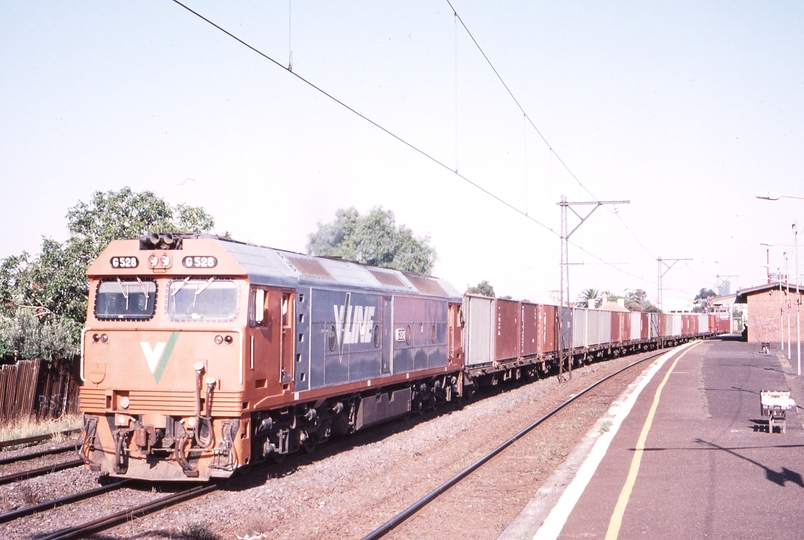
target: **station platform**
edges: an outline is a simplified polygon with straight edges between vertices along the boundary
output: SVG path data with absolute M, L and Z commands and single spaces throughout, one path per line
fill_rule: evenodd
M 760 343 L 747 343 L 726 337 L 691 343 L 664 353 L 623 393 L 500 536 L 503 540 L 599 538 L 804 538 L 804 408 L 804 387 L 796 373 L 795 348 L 793 366 L 777 348 L 763 354 Z M 788 391 L 797 405 L 786 412 L 785 428 L 768 433 L 768 420 L 761 413 L 760 391 Z

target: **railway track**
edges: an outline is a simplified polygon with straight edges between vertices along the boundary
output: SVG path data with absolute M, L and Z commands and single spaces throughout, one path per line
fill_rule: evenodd
M 54 455 L 71 451 L 75 452 L 75 447 L 76 441 L 74 440 L 69 444 L 53 448 L 42 450 L 1 458 L 0 459 L 0 465 L 5 465 L 33 459 L 50 455 Z
M 364 537 L 363 540 L 372 540 L 380 538 L 411 521 L 427 507 L 430 514 L 449 515 L 448 510 L 441 512 L 437 509 L 432 508 L 433 504 L 455 486 L 468 479 L 477 471 L 485 466 L 497 461 L 495 458 L 518 442 L 523 441 L 531 435 L 535 435 L 534 430 L 554 418 L 570 406 L 577 403 L 604 384 L 648 361 L 668 351 L 662 350 L 646 356 L 600 379 L 572 396 L 548 412 L 464 469 L 376 529 Z M 447 532 L 434 527 L 433 534 L 443 535 Z M 412 536 L 417 536 L 422 531 L 418 530 Z M 532 494 L 532 486 L 528 486 L 528 490 Z
M 0 485 L 4 485 L 37 476 L 41 476 L 69 468 L 77 467 L 83 465 L 83 461 L 79 459 L 51 464 L 40 467 L 12 473 L 4 476 L 0 476 Z
M 79 538 L 84 538 L 92 534 L 112 528 L 120 524 L 164 509 L 182 502 L 208 494 L 218 489 L 216 483 L 188 488 L 172 494 L 110 514 L 101 518 L 56 531 L 47 535 L 36 537 L 40 540 L 63 540 Z
M 69 430 L 65 430 L 60 432 L 40 435 L 23 438 L 0 441 L 0 451 L 11 446 L 17 446 L 30 444 L 36 442 L 41 442 L 53 439 L 62 436 L 67 436 L 76 434 L 80 432 L 80 429 L 73 429 Z
M 64 506 L 88 499 L 123 487 L 130 483 L 132 480 L 122 480 L 92 489 L 40 503 L 21 508 L 13 511 L 0 514 L 0 524 L 10 522 L 23 517 L 47 511 L 59 507 Z

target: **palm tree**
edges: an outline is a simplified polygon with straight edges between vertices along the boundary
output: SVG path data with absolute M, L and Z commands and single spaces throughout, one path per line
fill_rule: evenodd
M 589 288 L 582 291 L 578 296 L 575 305 L 577 307 L 588 307 L 590 300 L 594 300 L 594 307 L 599 307 L 601 300 L 601 292 L 597 289 L 593 288 Z

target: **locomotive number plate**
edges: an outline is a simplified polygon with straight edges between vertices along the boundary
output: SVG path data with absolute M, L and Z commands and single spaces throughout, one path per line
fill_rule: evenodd
M 110 259 L 110 263 L 113 268 L 137 268 L 138 264 L 138 258 L 131 256 L 133 257 L 113 257 Z
M 183 258 L 183 266 L 187 268 L 214 268 L 217 264 L 217 259 L 212 256 L 188 256 Z

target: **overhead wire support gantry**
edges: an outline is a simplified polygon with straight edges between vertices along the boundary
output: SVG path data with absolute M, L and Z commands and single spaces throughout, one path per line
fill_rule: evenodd
M 566 196 L 562 195 L 557 205 L 561 207 L 561 231 L 560 235 L 561 245 L 561 271 L 559 307 L 560 311 L 558 324 L 559 364 L 559 381 L 564 380 L 564 363 L 569 353 L 568 371 L 570 379 L 572 375 L 572 363 L 571 348 L 573 343 L 570 310 L 572 306 L 569 293 L 569 264 L 568 252 L 569 238 L 601 205 L 631 204 L 629 200 L 607 201 L 593 201 L 571 202 L 567 201 Z M 581 220 L 571 231 L 568 231 L 567 216 L 568 208 Z M 572 208 L 574 206 L 594 206 L 584 217 Z

